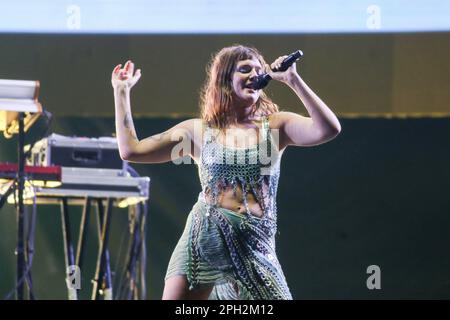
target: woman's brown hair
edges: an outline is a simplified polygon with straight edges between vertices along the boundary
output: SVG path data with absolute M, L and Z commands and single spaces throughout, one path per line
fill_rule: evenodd
M 238 45 L 234 45 L 222 49 L 214 55 L 207 67 L 207 77 L 204 85 L 201 91 L 201 97 L 200 106 L 202 119 L 210 125 L 220 129 L 224 129 L 230 124 L 235 124 L 237 121 L 237 116 L 232 106 L 233 99 L 232 76 L 238 62 L 242 60 L 253 59 L 257 59 L 263 67 L 265 63 L 263 56 L 254 48 Z M 260 96 L 256 103 L 252 114 L 268 115 L 278 111 L 277 105 L 261 90 Z

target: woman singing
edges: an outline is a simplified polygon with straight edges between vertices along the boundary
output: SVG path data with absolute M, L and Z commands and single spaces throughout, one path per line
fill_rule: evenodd
M 341 129 L 338 119 L 322 100 L 311 90 L 297 72 L 295 63 L 284 72 L 274 72 L 270 69 L 279 67 L 285 56 L 277 58 L 270 66 L 266 64 L 261 54 L 254 48 L 237 45 L 221 49 L 212 59 L 201 95 L 201 117 L 184 121 L 164 132 L 141 140 L 137 138 L 131 115 L 130 91 L 142 75 L 139 69 L 135 71 L 134 64 L 130 61 L 115 67 L 112 74 L 112 83 L 114 90 L 116 121 L 116 130 L 121 158 L 130 162 L 155 163 L 174 161 L 188 155 L 197 163 L 202 190 L 187 218 L 185 228 L 172 254 L 167 271 L 162 299 L 293 299 L 275 251 L 275 236 L 277 228 L 277 215 L 276 196 L 282 155 L 287 146 L 311 146 L 324 143 L 336 137 Z M 307 110 L 309 118 L 290 112 L 280 112 L 277 106 L 264 92 L 253 87 L 256 76 L 266 71 L 272 78 L 289 86 L 299 98 Z M 183 148 L 180 144 L 187 141 Z

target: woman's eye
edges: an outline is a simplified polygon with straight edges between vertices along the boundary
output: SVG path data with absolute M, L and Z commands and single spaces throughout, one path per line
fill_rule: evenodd
M 249 73 L 250 71 L 250 69 L 248 68 L 241 68 L 240 71 L 242 73 Z
M 245 66 L 241 67 L 237 70 L 241 73 L 249 73 L 251 72 L 253 68 L 248 66 Z M 255 69 L 257 74 L 261 74 L 262 72 L 262 70 L 258 68 L 256 69 Z

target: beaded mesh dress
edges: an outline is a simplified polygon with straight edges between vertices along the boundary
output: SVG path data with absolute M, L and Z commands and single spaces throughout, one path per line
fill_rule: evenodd
M 247 148 L 232 148 L 222 145 L 216 138 L 215 130 L 205 126 L 205 138 L 198 164 L 198 168 L 202 190 L 188 217 L 184 231 L 171 257 L 166 275 L 166 279 L 174 275 L 186 275 L 191 289 L 207 285 L 215 285 L 209 299 L 256 299 L 261 300 L 292 299 L 289 289 L 275 251 L 275 236 L 277 229 L 277 219 L 276 196 L 280 170 L 280 155 L 270 133 L 268 117 L 264 117 L 262 123 L 262 138 L 259 143 Z M 242 214 L 217 206 L 221 190 L 225 188 L 233 188 L 235 195 L 238 184 L 242 191 L 243 201 L 247 214 Z M 250 191 L 255 197 L 263 212 L 262 217 L 257 217 L 248 210 L 247 196 Z

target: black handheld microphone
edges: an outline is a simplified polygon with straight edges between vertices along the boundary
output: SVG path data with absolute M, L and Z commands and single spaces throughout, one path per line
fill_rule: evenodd
M 281 71 L 281 72 L 285 71 L 296 61 L 301 57 L 303 56 L 303 52 L 301 50 L 297 50 L 288 56 L 281 62 L 281 67 L 277 68 L 271 70 L 275 72 Z M 258 75 L 252 83 L 251 87 L 255 90 L 263 89 L 267 86 L 269 82 L 272 78 L 269 74 L 265 73 L 264 74 Z

